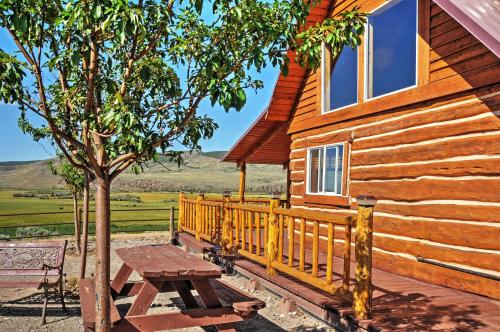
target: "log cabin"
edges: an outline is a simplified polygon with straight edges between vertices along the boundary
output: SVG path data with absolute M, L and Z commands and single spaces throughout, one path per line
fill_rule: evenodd
M 374 267 L 407 277 L 500 299 L 500 169 L 500 9 L 494 0 L 467 1 L 463 0 L 325 0 L 311 10 L 306 24 L 311 25 L 358 5 L 368 15 L 366 32 L 358 49 L 345 48 L 335 61 L 324 46 L 321 68 L 315 71 L 306 70 L 293 61 L 295 55 L 290 51 L 291 62 L 288 76 L 279 75 L 269 105 L 226 155 L 223 161 L 236 163 L 241 166 L 240 196 L 243 201 L 245 167 L 247 163 L 283 165 L 287 170 L 287 194 L 290 207 L 355 216 L 358 194 L 371 195 L 377 199 L 374 216 L 373 255 Z M 343 238 L 340 231 L 334 247 L 343 247 Z

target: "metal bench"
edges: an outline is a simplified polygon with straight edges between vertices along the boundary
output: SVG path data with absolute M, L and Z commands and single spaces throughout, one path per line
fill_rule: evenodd
M 54 291 L 53 297 L 59 296 L 63 310 L 66 310 L 63 291 L 63 268 L 65 252 L 67 241 L 58 241 L 56 242 L 22 243 L 12 243 L 0 242 L 0 284 L 0 288 L 35 288 L 44 290 L 44 300 L 42 312 L 42 325 L 46 323 L 45 315 L 49 296 L 49 290 L 51 287 Z

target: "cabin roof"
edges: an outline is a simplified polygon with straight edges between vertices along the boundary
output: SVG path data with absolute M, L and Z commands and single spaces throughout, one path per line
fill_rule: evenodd
M 290 64 L 289 73 L 286 77 L 280 74 L 276 82 L 270 102 L 257 119 L 232 147 L 223 159 L 224 162 L 279 164 L 285 164 L 289 159 L 291 140 L 287 133 L 286 126 L 295 107 L 297 99 L 304 83 L 306 71 L 295 62 L 295 54 L 289 52 Z M 444 10 L 500 58 L 500 11 L 497 4 L 497 0 L 480 0 L 476 1 L 464 0 L 433 0 Z M 335 1 L 323 0 L 319 5 L 312 9 L 307 21 L 307 26 L 324 20 L 331 11 L 331 5 Z
M 457 21 L 495 54 L 500 58 L 500 9 L 498 0 L 478 0 L 474 1 L 466 0 L 433 0 L 438 5 Z

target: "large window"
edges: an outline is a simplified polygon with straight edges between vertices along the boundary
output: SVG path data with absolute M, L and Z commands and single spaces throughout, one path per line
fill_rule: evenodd
M 343 176 L 344 144 L 338 144 L 336 145 L 332 145 L 308 149 L 308 177 L 307 192 L 310 194 L 323 194 L 342 195 L 343 183 Z
M 329 96 L 329 106 L 326 111 L 334 110 L 343 107 L 357 103 L 358 99 L 358 76 L 357 49 L 353 49 L 346 45 L 336 60 L 336 61 L 332 59 L 330 75 Z
M 416 85 L 416 68 L 417 22 L 417 0 L 393 0 L 368 16 L 368 27 L 366 35 L 366 88 L 366 98 L 373 98 Z

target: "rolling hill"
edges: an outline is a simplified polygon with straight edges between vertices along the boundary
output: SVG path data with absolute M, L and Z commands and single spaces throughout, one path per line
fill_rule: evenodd
M 239 171 L 234 164 L 221 162 L 221 158 L 225 155 L 225 151 L 213 151 L 201 153 L 197 152 L 183 154 L 184 162 L 179 168 L 176 163 L 169 162 L 167 158 L 160 158 L 158 163 L 151 162 L 144 166 L 144 171 L 139 175 L 128 172 L 120 175 L 113 183 L 112 187 L 113 191 L 154 191 L 221 192 L 225 190 L 235 191 L 238 189 Z M 60 189 L 65 187 L 61 179 L 51 174 L 47 166 L 48 160 L 27 162 L 0 162 L 0 188 L 9 189 Z M 263 165 L 247 165 L 247 182 L 246 186 L 248 192 L 265 193 L 276 190 L 283 191 L 285 187 L 286 175 L 281 166 Z

